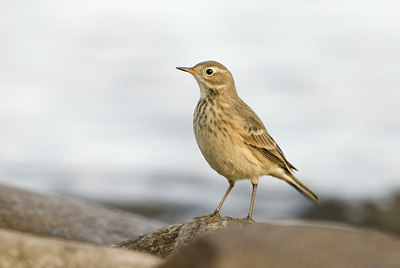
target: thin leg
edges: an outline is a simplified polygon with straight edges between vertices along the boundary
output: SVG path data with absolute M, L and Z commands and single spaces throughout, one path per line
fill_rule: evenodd
M 251 179 L 251 182 L 253 186 L 251 201 L 249 211 L 249 213 L 247 217 L 247 220 L 255 222 L 254 221 L 252 218 L 254 203 L 255 201 L 256 191 L 258 184 L 258 177 L 256 177 Z
M 234 186 L 235 182 L 231 181 L 228 181 L 230 185 L 221 201 L 216 209 L 212 214 L 199 217 L 195 217 L 194 219 L 200 220 L 205 218 L 214 217 L 220 217 L 220 216 L 219 212 L 225 200 L 230 192 Z
M 225 200 L 234 186 L 235 182 L 231 181 L 228 181 L 230 185 L 222 199 L 218 206 L 213 214 L 217 216 L 219 216 L 219 212 Z

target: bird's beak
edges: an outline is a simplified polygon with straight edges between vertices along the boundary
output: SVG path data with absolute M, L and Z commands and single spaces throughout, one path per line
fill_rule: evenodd
M 192 74 L 194 75 L 199 73 L 192 68 L 184 67 L 175 67 L 179 70 L 181 70 Z

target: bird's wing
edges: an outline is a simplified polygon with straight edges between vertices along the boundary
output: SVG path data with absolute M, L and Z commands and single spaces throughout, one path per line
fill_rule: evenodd
M 293 170 L 297 170 L 291 163 L 287 161 L 282 151 L 278 145 L 275 141 L 269 134 L 261 120 L 250 107 L 249 107 L 243 102 L 241 102 L 241 105 L 245 105 L 247 107 L 242 107 L 241 111 L 241 115 L 244 120 L 245 128 L 246 130 L 243 136 L 244 140 L 247 144 L 255 149 L 261 153 L 266 157 L 288 171 L 290 174 Z
M 246 143 L 254 148 L 265 156 L 269 159 L 276 163 L 283 168 L 288 170 L 291 173 L 292 169 L 297 170 L 291 163 L 287 161 L 282 151 L 278 145 L 268 133 L 265 129 L 261 129 L 251 125 L 248 128 L 247 134 L 244 138 Z

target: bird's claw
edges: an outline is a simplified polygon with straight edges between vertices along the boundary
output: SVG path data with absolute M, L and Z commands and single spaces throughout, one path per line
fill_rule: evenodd
M 208 218 L 215 217 L 219 218 L 221 217 L 219 213 L 220 212 L 215 212 L 211 214 L 198 217 L 193 218 L 196 220 L 199 220 Z

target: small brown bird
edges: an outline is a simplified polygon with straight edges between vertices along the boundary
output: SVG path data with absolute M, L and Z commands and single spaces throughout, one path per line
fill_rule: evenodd
M 220 216 L 219 212 L 226 198 L 234 186 L 235 182 L 242 179 L 250 179 L 253 186 L 251 201 L 248 215 L 245 219 L 252 221 L 253 209 L 257 186 L 259 181 L 258 177 L 264 175 L 270 175 L 283 180 L 291 185 L 308 198 L 318 204 L 318 197 L 293 175 L 293 170 L 297 170 L 292 164 L 287 161 L 282 151 L 274 140 L 269 134 L 261 120 L 253 110 L 238 96 L 235 86 L 233 76 L 225 66 L 215 61 L 204 61 L 191 68 L 183 67 L 176 68 L 189 73 L 194 76 L 200 88 L 201 97 L 194 112 L 193 124 L 196 140 L 201 151 L 206 160 L 212 168 L 229 181 L 229 187 L 215 211 L 211 216 Z

